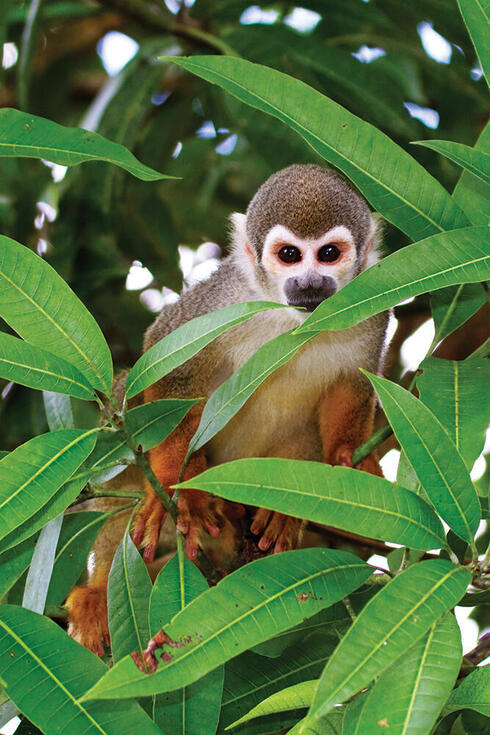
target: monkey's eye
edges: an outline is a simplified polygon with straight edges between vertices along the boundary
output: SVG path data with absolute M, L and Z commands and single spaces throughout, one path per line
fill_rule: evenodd
M 324 262 L 331 263 L 336 261 L 340 256 L 341 252 L 337 246 L 332 244 L 328 244 L 330 245 L 325 245 L 320 248 L 317 255 L 319 261 Z
M 283 247 L 278 251 L 278 256 L 281 261 L 285 263 L 298 263 L 301 259 L 301 251 L 295 246 L 288 245 Z

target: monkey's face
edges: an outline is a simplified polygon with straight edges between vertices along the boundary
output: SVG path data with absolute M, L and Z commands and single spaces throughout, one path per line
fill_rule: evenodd
M 346 226 L 338 225 L 316 238 L 302 238 L 296 235 L 284 225 L 274 225 L 267 234 L 264 241 L 261 262 L 266 287 L 271 298 L 282 303 L 311 312 L 323 301 L 337 291 L 354 277 L 359 270 L 357 252 L 352 234 Z

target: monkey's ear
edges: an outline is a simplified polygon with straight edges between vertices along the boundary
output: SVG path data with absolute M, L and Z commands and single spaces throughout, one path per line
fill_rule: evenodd
M 255 263 L 255 254 L 249 243 L 246 226 L 247 222 L 247 218 L 245 214 L 237 213 L 237 212 L 230 215 L 231 228 L 232 250 L 239 256 L 247 255 L 248 259 Z
M 364 268 L 368 268 L 378 262 L 382 256 L 381 250 L 382 238 L 382 218 L 376 213 L 371 213 L 370 222 L 370 228 L 365 248 L 363 254 Z

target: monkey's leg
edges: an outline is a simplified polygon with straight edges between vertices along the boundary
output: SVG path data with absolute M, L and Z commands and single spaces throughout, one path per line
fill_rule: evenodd
M 318 416 L 320 433 L 323 447 L 324 461 L 332 465 L 339 465 L 352 467 L 352 454 L 357 447 L 369 438 L 373 430 L 375 406 L 375 395 L 368 381 L 360 376 L 346 377 L 331 387 L 324 398 L 320 403 Z M 374 451 L 357 465 L 358 469 L 380 476 L 384 476 Z
M 192 561 L 196 558 L 202 532 L 206 531 L 213 537 L 218 536 L 223 525 L 223 513 L 224 501 L 198 490 L 185 490 L 180 492 L 178 503 L 178 529 L 186 535 L 186 554 Z M 203 406 L 194 406 L 181 423 L 162 443 L 149 452 L 149 460 L 153 471 L 162 486 L 171 497 L 173 491 L 169 488 L 177 483 L 190 441 L 198 426 Z M 161 526 L 166 515 L 166 510 L 148 481 L 145 485 L 146 499 L 136 517 L 132 533 L 133 540 L 138 545 L 142 544 L 144 548 L 143 556 L 146 562 L 153 560 L 157 546 Z M 203 451 L 200 450 L 191 456 L 184 473 L 184 479 L 189 479 L 207 469 Z M 153 395 L 147 396 L 145 391 L 145 400 L 155 400 Z
M 104 654 L 104 644 L 109 646 L 109 632 L 107 614 L 107 581 L 113 557 L 119 543 L 124 534 L 131 513 L 129 509 L 111 517 L 104 525 L 95 542 L 90 554 L 88 566 L 89 570 L 87 583 L 83 586 L 75 586 L 68 596 L 64 605 L 68 611 L 68 633 L 77 641 L 99 656 Z M 90 500 L 90 507 L 99 510 L 110 510 L 122 504 L 126 504 L 126 500 L 104 499 Z

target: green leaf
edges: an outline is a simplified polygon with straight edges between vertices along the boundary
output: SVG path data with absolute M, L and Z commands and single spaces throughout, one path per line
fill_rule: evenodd
M 435 330 L 438 340 L 442 340 L 463 324 L 487 302 L 486 292 L 481 282 L 472 284 L 460 285 L 438 290 L 430 298 L 432 315 L 434 320 Z
M 0 461 L 0 540 L 4 538 L 40 510 L 44 505 L 69 478 L 90 453 L 95 445 L 96 428 L 88 431 L 68 429 L 39 436 L 30 440 L 13 451 Z
M 35 389 L 52 391 L 77 397 L 86 400 L 94 400 L 94 393 L 87 378 L 69 362 L 41 348 L 27 343 L 13 336 L 0 332 L 0 377 Z
M 273 458 L 239 459 L 238 460 L 213 467 L 176 487 L 204 490 L 229 500 L 271 509 L 278 512 L 346 530 L 372 538 L 404 544 L 419 549 L 430 549 L 445 545 L 444 529 L 437 516 L 427 503 L 405 488 L 395 486 L 383 478 L 346 467 L 334 467 L 318 462 Z
M 458 0 L 458 5 L 479 59 L 488 84 L 490 84 L 490 53 L 488 43 L 490 28 L 490 6 L 488 0 Z
M 360 190 L 377 211 L 415 240 L 442 231 L 465 225 L 465 218 L 451 197 L 435 179 L 406 152 L 378 129 L 356 117 L 339 105 L 299 80 L 272 69 L 240 59 L 221 56 L 194 56 L 185 58 L 169 58 L 168 60 L 212 83 L 217 84 L 242 101 L 283 121 L 302 136 L 317 153 L 345 173 Z
M 83 511 L 65 514 L 56 552 L 53 571 L 50 581 L 46 601 L 46 607 L 58 605 L 63 603 L 71 589 L 78 580 L 86 565 L 87 557 L 94 542 L 101 528 L 107 519 L 119 511 L 119 509 L 111 512 L 105 513 L 93 511 Z
M 471 578 L 469 572 L 444 560 L 429 560 L 411 566 L 392 580 L 376 595 L 366 605 L 353 623 L 329 660 L 322 674 L 308 718 L 314 721 L 329 711 L 336 703 L 343 702 L 371 682 L 373 678 L 378 676 L 424 634 L 438 618 L 458 602 Z
M 235 723 L 254 707 L 280 690 L 319 676 L 326 662 L 337 644 L 337 637 L 324 633 L 316 633 L 307 637 L 288 648 L 280 658 L 268 660 L 248 651 L 227 663 L 225 670 L 225 680 L 220 723 L 222 727 Z
M 119 735 L 124 731 L 136 732 L 140 735 L 159 735 L 160 731 L 135 702 L 110 702 L 81 704 L 80 699 L 82 694 L 103 675 L 107 668 L 96 656 L 74 641 L 54 622 L 33 612 L 16 606 L 0 606 L 0 666 L 2 681 L 9 696 L 26 717 L 46 734 L 63 733 L 67 735 Z
M 462 709 L 472 709 L 482 714 L 490 717 L 490 668 L 488 666 L 477 668 L 463 680 L 453 692 L 445 708 L 445 712 L 450 712 Z
M 199 400 L 191 400 L 163 399 L 135 407 L 125 414 L 125 425 L 136 445 L 141 446 L 144 453 L 161 442 L 178 426 L 188 412 Z
M 56 549 L 63 520 L 63 516 L 60 514 L 42 529 L 36 543 L 27 576 L 22 601 L 22 606 L 40 614 L 44 612 L 48 588 L 54 564 Z
M 29 538 L 66 509 L 70 504 L 74 502 L 86 483 L 86 479 L 82 480 L 70 480 L 63 484 L 47 502 L 36 512 L 4 537 L 0 542 L 0 554 Z
M 193 601 L 166 626 L 165 632 L 172 640 L 182 644 L 177 648 L 171 648 L 171 661 L 160 666 L 157 672 L 149 676 L 139 671 L 132 660 L 127 658 L 120 662 L 86 695 L 87 699 L 138 696 L 172 690 L 188 685 L 221 664 L 252 646 L 296 624 L 337 601 L 360 586 L 370 575 L 371 569 L 351 554 L 329 549 L 313 548 L 282 553 L 260 559 L 244 566 L 228 576 Z
M 0 598 L 1 600 L 14 584 L 24 573 L 29 567 L 36 541 L 36 537 L 32 537 L 19 544 L 14 546 L 0 555 Z
M 463 460 L 449 434 L 427 406 L 403 388 L 387 380 L 363 371 L 374 387 L 383 405 L 383 409 L 394 432 L 427 495 L 440 515 L 459 537 L 471 544 L 480 520 L 481 512 L 478 497 Z
M 417 384 L 422 402 L 432 411 L 451 437 L 468 470 L 470 470 L 483 448 L 486 428 L 490 422 L 490 394 L 488 387 L 490 380 L 490 365 L 488 360 L 475 358 L 469 361 L 453 361 L 434 358 L 428 358 L 421 363 L 422 374 L 417 377 Z
M 240 323 L 265 310 L 275 308 L 281 308 L 280 304 L 269 302 L 249 302 L 230 305 L 211 313 L 200 316 L 185 323 L 166 336 L 146 351 L 129 372 L 126 384 L 126 390 L 127 398 L 131 398 L 159 380 L 180 365 L 188 360 L 223 332 L 232 326 Z
M 483 590 L 485 591 L 472 592 L 468 593 L 462 598 L 458 604 L 459 606 L 472 607 L 482 604 L 490 604 L 490 590 Z
M 361 706 L 352 711 L 348 707 L 344 722 L 343 735 L 375 735 L 380 732 L 380 722 L 389 731 L 390 735 L 426 735 L 431 732 L 439 714 L 453 687 L 460 669 L 462 654 L 460 629 L 452 613 L 446 613 L 443 617 L 432 625 L 428 633 L 424 636 L 383 673 L 369 692 L 363 696 Z
M 437 152 L 451 160 L 480 179 L 486 184 L 490 184 L 490 155 L 463 144 L 449 141 L 439 140 L 432 140 L 430 141 L 415 141 L 414 144 L 426 147 Z
M 311 339 L 311 335 L 296 335 L 290 332 L 286 332 L 269 341 L 256 351 L 243 365 L 215 390 L 205 405 L 198 428 L 191 441 L 188 452 L 188 456 L 203 446 L 224 427 L 245 403 L 252 394 L 266 378 L 295 355 L 301 347 Z
M 32 59 L 38 39 L 38 26 L 42 12 L 41 10 L 42 0 L 30 0 L 29 7 L 24 27 L 22 31 L 19 59 L 17 70 L 17 90 L 19 106 L 27 110 L 29 106 L 29 96 L 30 80 L 32 68 Z
M 214 735 L 218 724 L 223 686 L 224 671 L 222 665 L 187 687 L 155 696 L 153 708 L 153 719 L 162 730 L 176 735 Z M 157 633 L 164 625 L 194 599 L 209 588 L 206 580 L 197 567 L 182 554 L 176 555 L 162 568 L 154 584 L 150 601 L 150 629 L 153 634 Z
M 262 643 L 255 646 L 251 649 L 254 653 L 271 658 L 277 658 L 283 654 L 286 648 L 304 640 L 307 635 L 328 632 L 339 639 L 352 620 L 344 604 L 339 602 L 320 612 L 291 629 L 285 631 Z M 359 593 L 351 593 L 349 597 L 352 604 L 353 598 Z
M 456 284 L 482 281 L 490 278 L 490 258 L 488 244 L 489 239 L 488 226 L 467 228 L 439 234 L 399 250 L 360 274 L 336 293 L 321 303 L 298 329 L 297 333 L 327 329 L 346 329 L 367 318 L 383 311 L 410 297 Z
M 145 564 L 129 535 L 127 530 L 114 556 L 109 576 L 107 596 L 109 628 L 111 641 L 111 650 L 115 662 L 134 651 L 142 655 L 150 638 L 148 620 L 148 609 L 151 590 L 151 581 Z
M 297 683 L 272 694 L 252 709 L 245 715 L 231 724 L 228 729 L 232 728 L 249 720 L 258 717 L 291 710 L 308 708 L 311 704 L 318 684 L 318 679 L 314 679 Z
M 97 133 L 79 128 L 63 126 L 44 118 L 10 108 L 0 109 L 0 157 L 22 157 L 46 159 L 61 165 L 70 166 L 93 160 L 105 161 L 119 166 L 140 179 L 150 181 L 173 178 L 158 172 L 143 164 L 125 147 L 107 139 Z
M 464 170 L 461 175 L 455 187 L 452 197 L 461 209 L 463 209 L 471 223 L 475 225 L 488 225 L 488 212 L 490 197 L 490 185 L 484 183 L 477 177 Z M 475 144 L 473 149 L 489 154 L 490 152 L 490 123 L 487 123 Z
M 92 387 L 110 394 L 112 386 L 112 362 L 109 349 L 100 329 L 92 316 L 65 282 L 48 263 L 26 247 L 4 236 L 0 236 L 0 316 L 28 342 L 38 347 L 49 345 L 49 351 L 73 364 L 88 380 Z
M 73 428 L 75 426 L 72 409 L 71 402 L 69 397 L 61 394 L 43 390 L 43 402 L 47 420 L 50 431 L 69 428 Z

